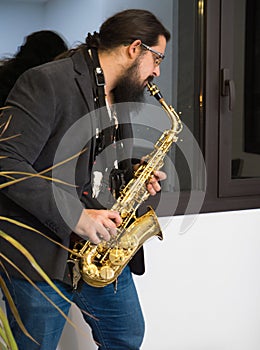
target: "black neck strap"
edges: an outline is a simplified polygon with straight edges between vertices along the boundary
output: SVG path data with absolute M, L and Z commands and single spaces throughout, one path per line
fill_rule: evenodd
M 85 56 L 89 67 L 90 67 L 90 76 L 91 74 L 93 92 L 95 97 L 96 108 L 104 107 L 106 105 L 105 100 L 105 94 L 104 90 L 105 82 L 104 74 L 99 61 L 97 48 L 88 48 Z

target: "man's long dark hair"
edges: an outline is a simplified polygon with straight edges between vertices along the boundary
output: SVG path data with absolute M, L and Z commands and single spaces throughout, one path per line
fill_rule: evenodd
M 140 9 L 129 9 L 117 13 L 106 20 L 101 26 L 99 32 L 89 33 L 86 38 L 85 42 L 63 54 L 59 58 L 71 56 L 75 51 L 82 50 L 86 48 L 97 48 L 101 51 L 106 51 L 111 50 L 121 45 L 129 45 L 135 40 L 139 39 L 148 46 L 152 46 L 157 44 L 159 35 L 163 35 L 168 42 L 170 39 L 170 33 L 157 18 L 156 16 L 149 11 Z
M 121 45 L 129 45 L 135 40 L 139 39 L 147 45 L 152 46 L 157 44 L 158 38 L 159 35 L 163 35 L 168 42 L 170 38 L 170 34 L 169 32 L 156 17 L 156 16 L 147 10 L 135 9 L 130 9 L 118 13 L 106 20 L 102 25 L 99 32 L 100 42 L 100 50 L 107 50 L 112 49 Z

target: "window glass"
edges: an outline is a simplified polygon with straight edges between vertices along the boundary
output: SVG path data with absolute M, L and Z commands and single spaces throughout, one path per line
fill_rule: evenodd
M 249 0 L 237 0 L 234 7 L 233 56 L 234 71 L 233 71 L 235 91 L 235 100 L 232 118 L 232 178 L 241 178 L 260 177 L 260 68 L 259 64 L 260 60 L 260 5 L 259 1 Z

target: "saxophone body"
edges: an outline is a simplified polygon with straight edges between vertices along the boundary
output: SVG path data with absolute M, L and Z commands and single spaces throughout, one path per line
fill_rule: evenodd
M 152 208 L 148 206 L 148 211 L 140 217 L 136 218 L 136 212 L 138 208 L 149 196 L 146 186 L 154 172 L 163 166 L 163 161 L 172 143 L 177 141 L 179 132 L 182 130 L 182 124 L 178 115 L 171 106 L 167 105 L 156 85 L 148 83 L 147 86 L 149 92 L 158 100 L 170 119 L 171 121 L 171 128 L 163 133 L 156 143 L 152 152 L 145 157 L 145 161 L 138 168 L 135 172 L 133 177 L 126 186 L 122 189 L 118 198 L 110 210 L 119 212 L 122 219 L 122 223 L 117 229 L 117 234 L 111 238 L 109 242 L 103 241 L 96 245 L 88 241 L 78 242 L 74 245 L 73 252 L 69 260 L 75 263 L 79 270 L 81 278 L 90 285 L 96 287 L 103 287 L 115 281 L 124 268 L 146 240 L 154 236 L 163 239 L 161 229 L 156 214 Z

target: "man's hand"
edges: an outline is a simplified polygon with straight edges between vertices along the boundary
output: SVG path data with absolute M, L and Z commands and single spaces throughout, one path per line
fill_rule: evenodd
M 160 187 L 159 181 L 165 180 L 167 177 L 166 173 L 158 170 L 159 171 L 154 171 L 152 175 L 149 180 L 146 184 L 146 187 L 150 194 L 150 195 L 154 196 L 158 192 L 161 190 L 161 185 Z M 145 157 L 143 157 L 140 164 L 135 164 L 133 167 L 134 171 L 136 171 L 140 165 L 142 165 L 145 161 Z
M 147 189 L 152 196 L 154 195 L 161 190 L 161 187 L 158 181 L 165 180 L 167 177 L 166 173 L 162 171 L 155 171 L 147 183 Z
M 117 212 L 109 210 L 84 209 L 76 226 L 74 232 L 85 240 L 89 239 L 92 243 L 97 244 L 101 242 L 101 240 L 109 241 L 111 237 L 116 234 L 116 229 L 122 222 L 121 216 Z

